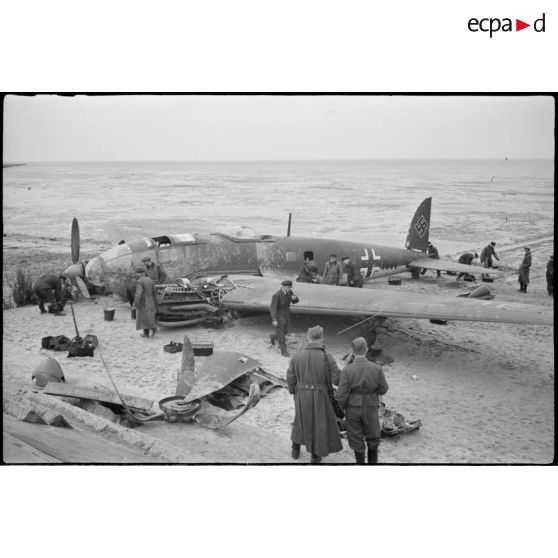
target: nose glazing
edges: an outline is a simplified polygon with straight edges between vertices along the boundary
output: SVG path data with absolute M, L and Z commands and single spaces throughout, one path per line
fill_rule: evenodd
M 103 260 L 100 256 L 95 258 L 94 258 L 87 264 L 86 269 L 86 275 L 89 280 L 95 285 L 100 287 L 104 286 L 104 264 Z

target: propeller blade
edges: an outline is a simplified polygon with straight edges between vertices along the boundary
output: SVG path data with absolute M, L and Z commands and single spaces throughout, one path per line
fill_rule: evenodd
M 78 222 L 75 217 L 72 222 L 71 233 L 71 256 L 73 264 L 77 264 L 79 261 L 80 244 L 79 227 Z
M 178 373 L 176 390 L 175 395 L 186 397 L 190 392 L 195 382 L 195 362 L 193 348 L 189 337 L 185 335 L 183 344 L 181 369 Z
M 91 298 L 91 296 L 89 292 L 85 283 L 81 277 L 77 276 L 78 277 L 75 277 L 77 284 L 80 290 L 82 295 L 86 298 Z

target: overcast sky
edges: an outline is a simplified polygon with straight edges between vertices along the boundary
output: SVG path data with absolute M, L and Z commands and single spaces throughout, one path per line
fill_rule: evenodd
M 47 96 L 23 97 L 11 95 L 4 99 L 4 162 L 60 161 L 203 160 L 366 159 L 395 158 L 552 158 L 554 153 L 554 100 L 550 97 L 436 97 L 369 96 L 357 97 L 329 96 L 87 96 L 67 97 Z

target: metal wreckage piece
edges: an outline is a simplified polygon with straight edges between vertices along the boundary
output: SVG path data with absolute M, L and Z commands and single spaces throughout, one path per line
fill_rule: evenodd
M 169 422 L 196 422 L 202 426 L 213 429 L 221 428 L 231 423 L 257 405 L 263 395 L 278 387 L 286 387 L 286 382 L 263 370 L 259 362 L 248 356 L 235 352 L 218 352 L 208 357 L 198 371 L 196 371 L 192 344 L 187 336 L 184 336 L 181 367 L 178 372 L 176 392 L 174 396 L 164 398 L 158 402 L 160 412 L 152 412 L 136 407 L 132 409 L 128 402 L 129 398 L 121 395 L 105 361 L 99 352 L 100 358 L 131 425 L 138 426 L 146 422 L 158 420 L 165 420 Z M 227 412 L 218 414 L 206 411 L 217 408 Z

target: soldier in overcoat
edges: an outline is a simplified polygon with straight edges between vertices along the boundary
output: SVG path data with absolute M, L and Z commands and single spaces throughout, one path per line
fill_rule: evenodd
M 149 338 L 150 328 L 154 336 L 157 330 L 156 321 L 157 306 L 155 288 L 153 281 L 145 275 L 145 269 L 141 267 L 136 267 L 136 278 L 137 276 L 134 303 L 132 308 L 136 309 L 136 330 L 143 330 L 142 337 Z
M 333 395 L 331 385 L 338 382 L 339 370 L 332 356 L 325 352 L 323 340 L 323 328 L 319 326 L 308 329 L 306 346 L 292 357 L 286 374 L 289 392 L 294 395 L 295 415 L 291 433 L 292 447 L 292 458 L 298 459 L 300 451 L 300 446 L 304 445 L 311 454 L 311 463 L 319 463 L 323 457 L 341 450 L 342 446 L 339 429 L 331 399 Z
M 519 267 L 518 280 L 520 287 L 519 291 L 526 293 L 527 291 L 527 286 L 529 283 L 529 276 L 530 268 L 532 263 L 532 259 L 530 249 L 531 248 L 525 247 L 525 252 L 523 260 Z

